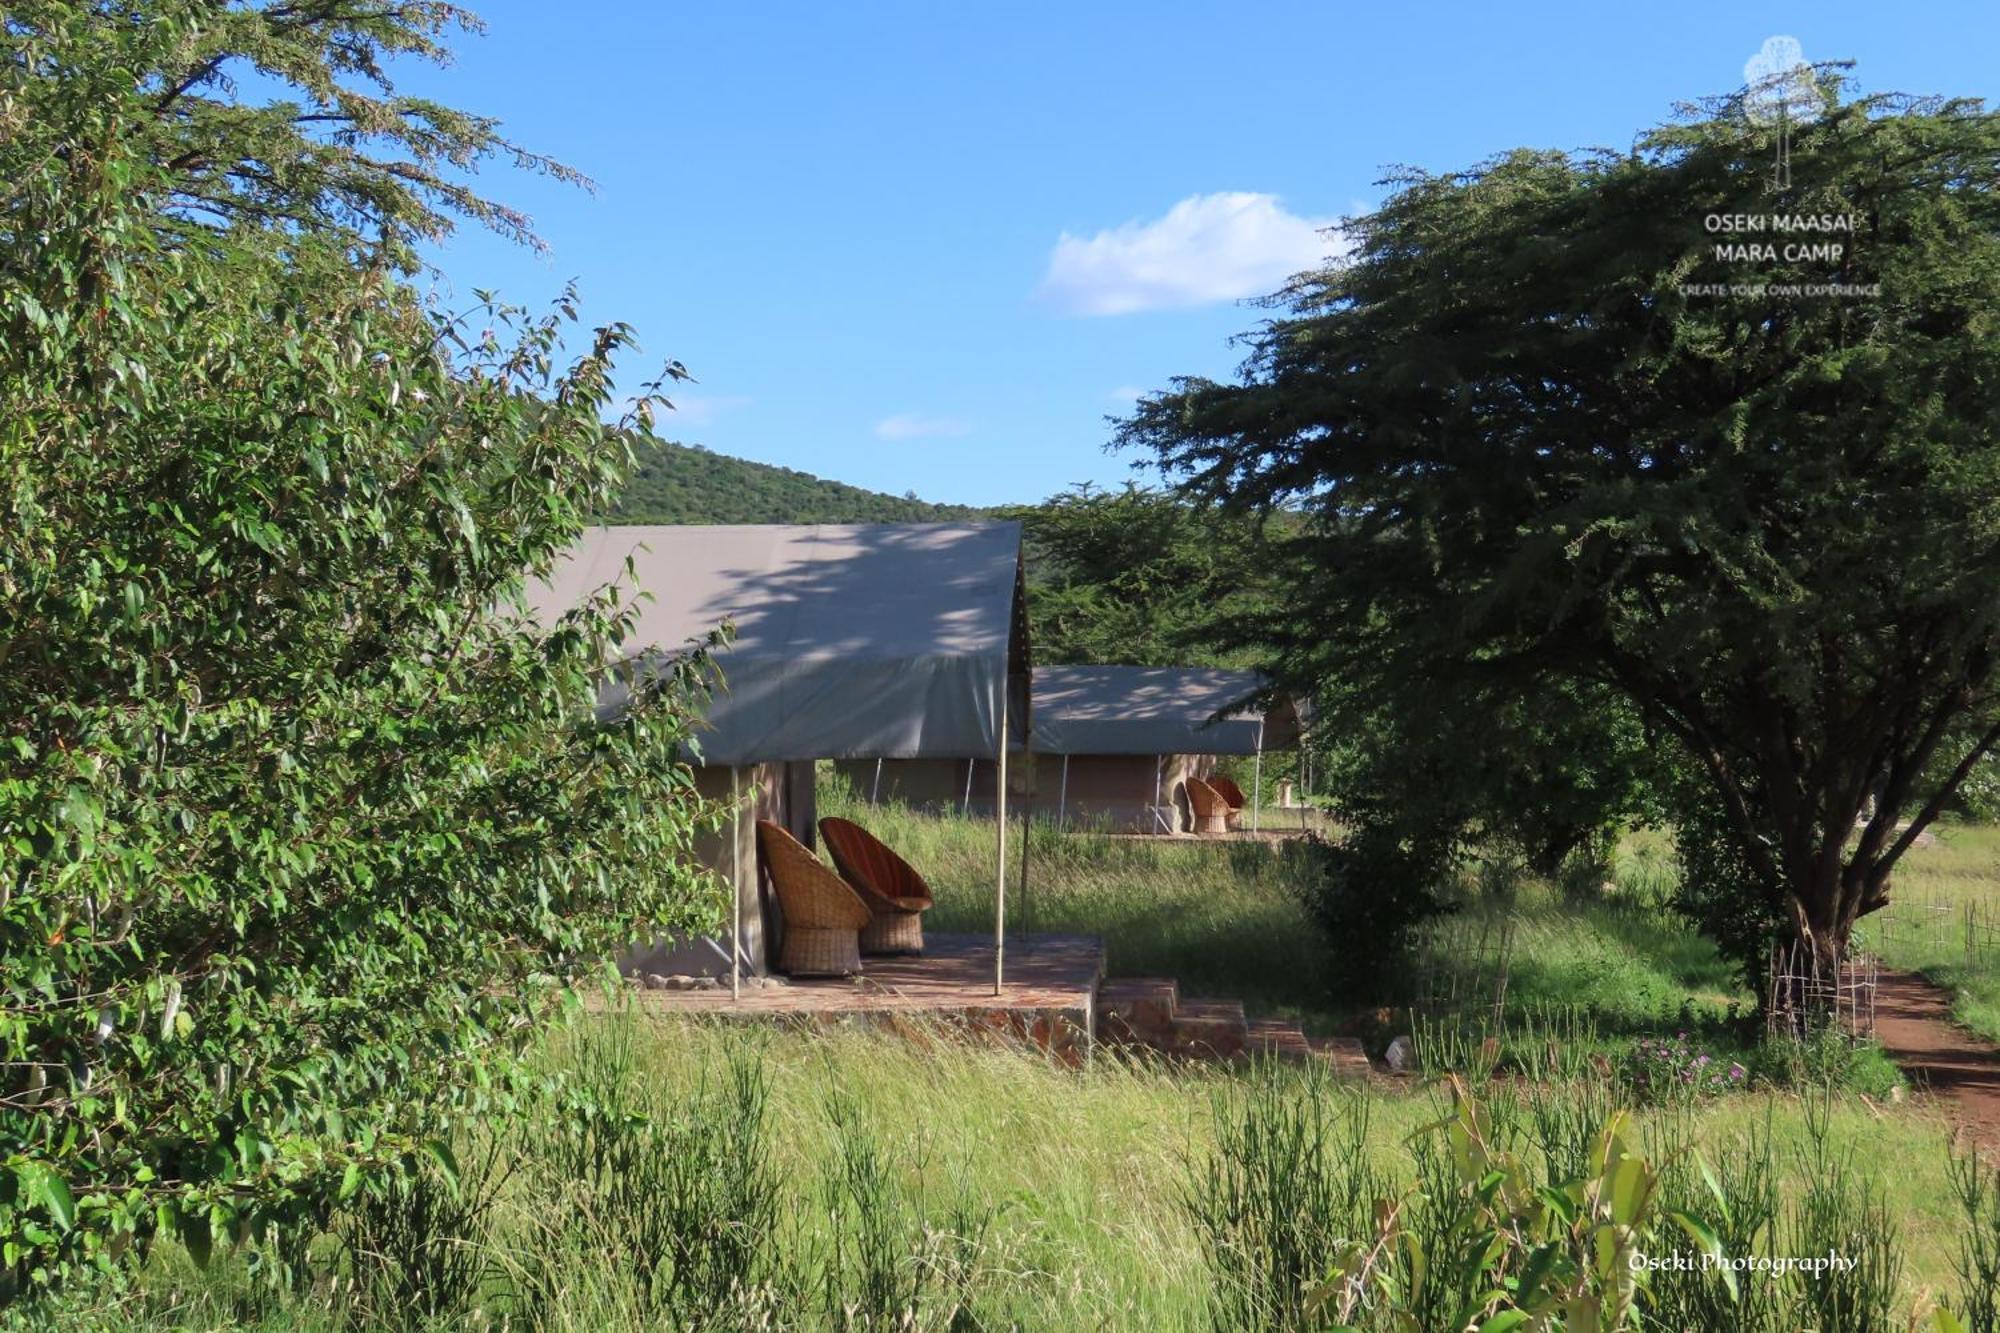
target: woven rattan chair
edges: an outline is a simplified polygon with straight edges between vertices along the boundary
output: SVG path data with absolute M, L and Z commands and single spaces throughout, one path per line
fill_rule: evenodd
M 872 919 L 859 936 L 862 954 L 913 954 L 923 952 L 922 913 L 934 905 L 933 893 L 920 875 L 900 856 L 859 825 L 845 819 L 830 817 L 820 820 L 819 831 L 841 875 L 867 905 Z
M 1205 780 L 1189 777 L 1184 783 L 1195 822 L 1195 832 L 1203 834 L 1218 834 L 1228 832 L 1231 811 L 1227 801 Z
M 870 922 L 869 908 L 846 882 L 782 827 L 768 820 L 757 820 L 757 838 L 761 859 L 779 900 L 784 926 L 779 963 L 780 970 L 798 976 L 843 976 L 860 972 L 859 934 Z
M 1241 788 L 1229 778 L 1219 773 L 1213 773 L 1203 779 L 1229 806 L 1229 823 L 1232 828 L 1236 827 L 1246 805 L 1246 798 Z

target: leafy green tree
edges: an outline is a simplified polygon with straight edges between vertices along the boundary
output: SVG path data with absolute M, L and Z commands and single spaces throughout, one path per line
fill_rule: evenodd
M 0 122 L 10 130 L 12 164 L 30 168 L 34 153 L 47 153 L 82 178 L 124 160 L 145 161 L 154 197 L 148 223 L 168 246 L 210 240 L 218 228 L 280 229 L 345 241 L 357 260 L 413 268 L 421 245 L 448 235 L 455 219 L 470 219 L 523 242 L 537 243 L 526 215 L 477 193 L 467 173 L 496 154 L 520 167 L 583 184 L 577 171 L 506 141 L 496 121 L 396 91 L 388 69 L 396 61 L 448 64 L 447 35 L 481 27 L 469 10 L 435 0 L 390 4 L 369 0 L 142 0 L 121 4 L 26 0 L 1 15 L 0 71 L 5 80 Z M 61 84 L 71 112 L 65 124 L 30 120 L 50 106 L 43 87 Z M 280 93 L 260 102 L 240 95 L 245 82 Z
M 1512 152 L 1461 174 L 1407 174 L 1381 209 L 1352 223 L 1349 259 L 1293 281 L 1235 384 L 1187 378 L 1140 406 L 1121 439 L 1152 451 L 1195 495 L 1243 506 L 1301 506 L 1315 518 L 1295 552 L 1312 576 L 1287 583 L 1286 673 L 1311 681 L 1366 674 L 1371 656 L 1513 673 L 1519 697 L 1563 708 L 1558 679 L 1616 692 L 1684 755 L 1727 848 L 1704 865 L 1739 882 L 1704 886 L 1749 912 L 1773 903 L 1792 935 L 1830 960 L 1844 949 L 1856 918 L 1886 902 L 1895 864 L 2000 738 L 2000 436 L 2000 178 L 2000 124 L 1977 103 L 1846 96 L 1836 71 L 1820 70 L 1821 113 L 1791 125 L 1790 186 L 1773 194 L 1771 126 L 1725 98 L 1642 137 L 1630 153 Z M 1828 230 L 1768 233 L 1773 253 L 1743 256 L 1713 218 L 1831 218 Z
M 0 710 L 0 1302 L 177 1232 L 199 1260 L 224 1239 L 299 1235 L 327 1205 L 443 1142 L 455 1115 L 514 1104 L 520 1049 L 580 976 L 633 936 L 709 922 L 718 908 L 687 857 L 700 806 L 678 752 L 705 668 L 700 652 L 643 686 L 630 714 L 602 722 L 592 712 L 602 661 L 631 614 L 611 593 L 549 627 L 529 623 L 517 598 L 615 491 L 631 461 L 624 438 L 600 425 L 623 328 L 604 328 L 566 371 L 555 367 L 569 306 L 536 320 L 491 307 L 469 322 L 434 317 L 392 271 L 438 219 L 400 166 L 373 167 L 358 140 L 304 150 L 294 115 L 204 109 L 161 120 L 233 48 L 308 86 L 420 44 L 444 9 L 333 3 L 305 5 L 16 6 L 0 26 L 7 82 L 0 117 Z M 199 221 L 185 137 L 202 143 L 209 181 L 274 175 Z
M 1222 626 L 1260 601 L 1262 524 L 1238 515 L 1203 509 L 1168 493 L 1129 485 L 1121 491 L 1102 491 L 1086 483 L 1041 503 L 1005 511 L 1022 522 L 1031 584 L 1032 637 L 1038 662 L 1063 664 L 1222 665 L 1244 661 L 1252 650 L 1223 632 Z

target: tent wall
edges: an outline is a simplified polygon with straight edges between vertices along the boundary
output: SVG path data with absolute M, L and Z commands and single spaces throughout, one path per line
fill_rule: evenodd
M 955 813 L 966 807 L 968 762 L 972 767 L 970 814 L 991 817 L 995 808 L 995 762 L 989 759 L 939 759 L 887 759 L 880 761 L 880 781 L 877 787 L 877 762 L 873 760 L 840 760 L 833 766 L 863 803 L 873 799 L 883 804 L 898 803 L 933 813 Z M 1034 766 L 1027 754 L 1015 753 L 1009 760 L 1010 819 L 1022 808 L 1014 803 L 1034 792 Z
M 1191 831 L 1193 822 L 1184 784 L 1189 777 L 1203 777 L 1215 770 L 1216 758 L 1208 755 L 1169 754 L 1164 756 L 1070 755 L 1066 792 L 1067 819 L 1071 825 L 1103 825 L 1116 832 L 1155 832 L 1159 831 L 1147 808 L 1153 804 L 1156 774 L 1161 803 L 1175 808 L 1175 832 Z M 1037 757 L 1040 778 L 1037 789 L 1037 807 L 1054 817 L 1062 779 L 1062 757 L 1043 754 Z
M 770 971 L 781 922 L 776 905 L 759 872 L 754 821 L 765 818 L 782 825 L 809 846 L 814 844 L 816 815 L 812 763 L 768 763 L 740 766 L 735 770 L 742 805 L 740 819 L 724 819 L 718 829 L 696 834 L 694 852 L 696 860 L 733 888 L 742 907 L 746 975 Z M 620 969 L 630 975 L 687 975 L 726 978 L 729 974 L 727 926 L 714 938 L 665 937 L 633 948 L 619 959 Z M 725 804 L 731 795 L 731 767 L 717 764 L 694 769 L 697 791 L 706 799 Z
M 1071 755 L 1065 796 L 1071 824 L 1100 825 L 1116 832 L 1158 832 L 1148 809 L 1154 802 L 1156 765 L 1161 803 L 1175 807 L 1177 832 L 1191 831 L 1194 826 L 1184 784 L 1188 777 L 1203 777 L 1216 770 L 1216 756 L 1173 754 L 1162 756 L 1120 755 Z M 895 802 L 935 813 L 957 813 L 965 803 L 967 764 L 966 760 L 883 760 L 878 791 L 875 761 L 839 761 L 834 767 L 864 803 L 874 791 L 881 804 Z M 1015 756 L 1010 759 L 1010 805 L 1031 794 L 1036 816 L 1054 818 L 1059 795 L 1065 795 L 1062 755 Z M 973 761 L 971 813 L 976 816 L 993 814 L 993 763 L 987 760 Z

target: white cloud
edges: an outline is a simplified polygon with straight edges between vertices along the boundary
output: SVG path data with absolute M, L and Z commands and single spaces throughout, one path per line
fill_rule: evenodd
M 876 423 L 873 431 L 881 440 L 902 441 L 930 438 L 959 438 L 971 433 L 971 424 L 961 418 L 913 413 L 903 413 L 890 416 Z
M 1270 293 L 1295 273 L 1321 265 L 1339 242 L 1320 233 L 1337 219 L 1300 217 L 1285 210 L 1276 194 L 1246 192 L 1223 192 L 1185 197 L 1156 221 L 1132 221 L 1085 238 L 1063 232 L 1055 246 L 1037 296 L 1066 314 L 1111 315 L 1158 309 L 1190 307 Z
M 1122 385 L 1110 391 L 1106 395 L 1107 400 L 1115 404 L 1128 405 L 1136 402 L 1146 395 L 1148 391 L 1139 387 L 1131 385 Z

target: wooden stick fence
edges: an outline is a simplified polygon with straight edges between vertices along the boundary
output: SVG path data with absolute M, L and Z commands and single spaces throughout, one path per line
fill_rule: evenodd
M 1773 950 L 1768 969 L 1765 1010 L 1767 1031 L 1800 1036 L 1832 1024 L 1858 1037 L 1872 1036 L 1875 1026 L 1879 963 L 1875 954 L 1851 950 L 1845 957 L 1829 962 L 1811 948 L 1787 944 Z

